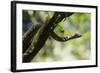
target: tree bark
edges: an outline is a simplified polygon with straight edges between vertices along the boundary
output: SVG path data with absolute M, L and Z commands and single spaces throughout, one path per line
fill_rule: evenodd
M 25 52 L 32 42 L 32 38 L 34 38 L 34 36 L 37 32 L 40 27 L 41 26 L 38 26 L 34 28 L 34 26 L 33 26 L 24 34 L 23 39 L 23 53 L 25 53 Z

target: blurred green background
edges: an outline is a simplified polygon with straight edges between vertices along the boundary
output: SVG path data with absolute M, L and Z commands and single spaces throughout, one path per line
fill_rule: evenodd
M 33 62 L 46 62 L 50 61 L 48 62 L 53 61 L 68 61 L 81 60 L 85 60 L 90 59 L 91 51 L 91 42 L 90 44 L 91 40 L 90 42 L 91 38 L 90 34 L 91 30 L 91 27 L 90 29 L 91 23 L 89 22 L 91 22 L 90 18 L 91 14 L 89 13 L 74 13 L 73 15 L 68 18 L 67 18 L 60 22 L 54 31 L 60 36 L 65 36 L 67 35 L 69 37 L 75 34 L 76 33 L 78 33 L 82 35 L 82 37 L 80 38 L 75 39 L 67 41 L 68 42 L 61 42 L 57 41 L 50 37 L 46 42 L 44 46 L 37 55 L 32 61 Z M 65 30 L 64 31 L 62 34 L 61 30 Z

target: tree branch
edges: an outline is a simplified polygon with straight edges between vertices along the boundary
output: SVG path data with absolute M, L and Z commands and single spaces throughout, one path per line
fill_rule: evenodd
M 36 55 L 39 51 L 44 45 L 46 41 L 50 35 L 50 31 L 51 33 L 57 25 L 57 23 L 58 23 L 66 17 L 65 13 L 61 12 L 56 12 L 49 22 L 47 23 L 49 24 L 45 24 L 43 27 L 42 25 L 39 31 L 39 35 L 38 33 L 39 38 L 38 38 L 35 46 L 34 47 L 34 48 L 31 53 L 25 56 L 23 56 L 23 62 L 30 62 Z M 67 14 L 67 17 L 73 14 L 71 13 L 70 12 L 68 16 Z

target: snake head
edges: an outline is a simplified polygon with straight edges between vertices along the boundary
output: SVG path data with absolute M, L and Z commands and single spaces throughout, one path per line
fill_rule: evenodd
M 81 34 L 76 33 L 76 34 L 70 37 L 70 39 L 73 39 L 78 38 L 82 36 Z

